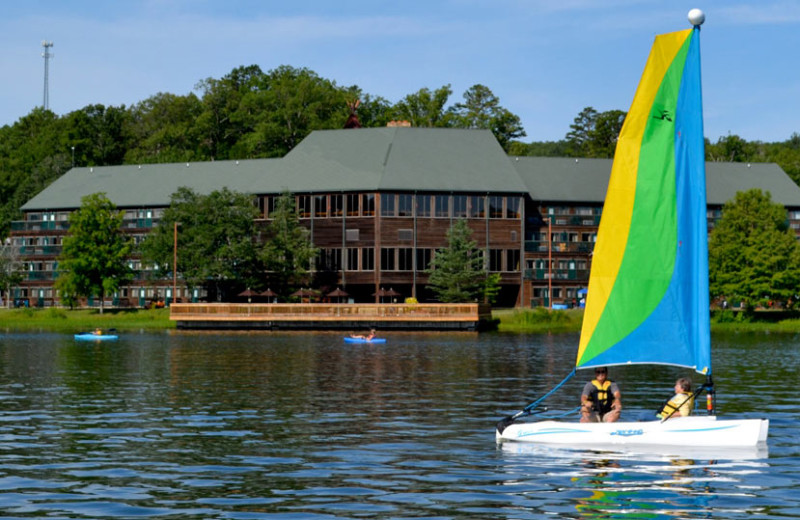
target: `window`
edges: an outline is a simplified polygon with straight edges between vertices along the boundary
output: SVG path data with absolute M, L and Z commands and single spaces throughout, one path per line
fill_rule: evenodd
M 347 216 L 359 216 L 360 202 L 361 198 L 359 194 L 347 194 Z
M 394 194 L 381 194 L 381 216 L 386 217 L 391 217 L 396 216 L 396 199 Z
M 498 272 L 502 270 L 503 264 L 502 266 L 503 251 L 500 249 L 489 249 L 489 256 L 490 259 L 489 264 L 489 271 Z
M 375 263 L 374 254 L 374 248 L 361 248 L 361 270 L 368 271 L 373 271 Z
M 413 248 L 398 248 L 398 262 L 397 267 L 399 271 L 413 271 Z
M 393 271 L 396 269 L 395 256 L 395 248 L 381 248 L 381 262 L 380 266 L 382 271 Z
M 436 195 L 434 198 L 434 212 L 435 217 L 440 218 L 450 218 L 450 207 L 449 202 L 450 198 L 449 195 Z
M 397 209 L 397 215 L 401 217 L 413 217 L 413 196 L 408 194 L 398 194 Z
M 311 214 L 311 203 L 310 196 L 306 195 L 302 195 L 297 197 L 297 212 L 299 218 L 310 218 Z
M 489 202 L 489 218 L 503 218 L 503 197 L 499 196 L 488 196 Z
M 362 194 L 362 216 L 375 216 L 375 194 Z
M 467 218 L 467 196 L 461 195 L 453 196 L 453 216 L 456 218 Z
M 276 197 L 270 196 L 259 197 L 259 209 L 264 218 L 271 218 L 272 213 L 275 211 L 275 207 Z
M 517 219 L 521 218 L 520 207 L 520 197 L 508 197 L 506 200 L 506 218 L 513 219 Z
M 420 248 L 416 250 L 416 269 L 419 271 L 425 270 L 429 268 L 432 256 L 432 249 L 428 248 Z
M 359 268 L 359 261 L 358 248 L 347 248 L 347 252 L 346 265 L 348 271 L 357 271 Z
M 337 271 L 341 270 L 341 257 L 342 249 L 320 249 L 320 252 L 317 258 L 317 269 L 325 271 Z
M 483 196 L 469 196 L 469 218 L 485 218 L 485 200 Z
M 327 196 L 323 195 L 314 196 L 314 216 L 322 218 L 327 217 Z
M 512 249 L 506 251 L 506 267 L 505 271 L 510 272 L 518 272 L 520 269 L 520 251 Z
M 343 196 L 340 194 L 336 195 L 330 195 L 330 215 L 333 217 L 341 217 L 343 214 Z
M 417 195 L 416 200 L 417 205 L 416 210 L 417 217 L 424 218 L 431 216 L 431 195 Z

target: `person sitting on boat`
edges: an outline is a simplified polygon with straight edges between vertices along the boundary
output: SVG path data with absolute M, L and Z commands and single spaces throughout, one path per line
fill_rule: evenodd
M 688 378 L 684 377 L 677 380 L 674 388 L 675 394 L 662 408 L 657 415 L 658 418 L 664 420 L 674 417 L 687 417 L 691 414 L 694 404 L 694 397 L 692 393 L 692 381 Z
M 102 335 L 102 330 L 100 328 L 96 328 L 93 333 L 93 334 L 98 336 L 101 335 Z
M 581 397 L 581 422 L 614 422 L 619 419 L 621 410 L 621 394 L 618 386 L 615 382 L 608 379 L 608 371 L 606 367 L 597 367 L 595 371 L 595 378 L 584 386 Z
M 376 332 L 375 329 L 371 329 L 368 335 L 361 335 L 351 334 L 350 338 L 362 339 L 366 341 L 371 341 L 376 336 Z

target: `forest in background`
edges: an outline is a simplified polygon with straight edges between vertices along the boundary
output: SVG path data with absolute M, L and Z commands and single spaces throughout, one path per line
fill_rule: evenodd
M 352 126 L 354 113 L 361 127 L 381 127 L 392 121 L 407 121 L 412 126 L 490 129 L 510 156 L 613 157 L 617 137 L 626 113 L 617 109 L 600 113 L 591 107 L 584 108 L 575 118 L 563 140 L 525 143 L 521 139 L 526 136 L 519 117 L 504 108 L 488 86 L 476 84 L 463 93 L 461 101 L 451 102 L 452 90 L 448 84 L 434 90 L 423 88 L 392 104 L 382 97 L 363 92 L 358 86 L 340 86 L 308 69 L 283 66 L 264 73 L 257 65 L 236 68 L 220 79 L 208 78 L 198 83 L 194 92 L 184 95 L 158 93 L 131 106 L 90 105 L 61 116 L 37 107 L 13 124 L 0 127 L 0 239 L 7 235 L 11 221 L 21 218 L 20 207 L 72 167 L 282 157 L 314 130 L 337 129 Z M 775 162 L 800 185 L 800 136 L 796 132 L 785 141 L 774 143 L 747 141 L 735 135 L 721 136 L 713 143 L 706 138 L 706 156 L 709 161 Z

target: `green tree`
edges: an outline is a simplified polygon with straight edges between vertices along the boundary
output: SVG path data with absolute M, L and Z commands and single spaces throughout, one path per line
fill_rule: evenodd
M 132 240 L 123 234 L 122 227 L 123 215 L 102 192 L 83 197 L 80 208 L 71 214 L 69 220 L 69 231 L 62 244 L 62 252 L 59 258 L 59 275 L 56 281 L 56 286 L 64 295 L 68 302 L 75 296 L 91 297 L 97 294 L 100 299 L 100 312 L 103 313 L 105 295 L 117 291 L 120 285 L 130 277 L 131 271 L 127 263 L 132 247 Z
M 409 121 L 413 127 L 449 127 L 452 114 L 444 109 L 452 92 L 449 84 L 431 92 L 428 88 L 424 88 L 415 93 L 406 96 L 394 106 L 395 119 Z
M 499 285 L 499 276 L 488 276 L 484 268 L 484 258 L 481 251 L 476 248 L 476 242 L 472 240 L 472 232 L 465 220 L 459 219 L 450 227 L 447 233 L 448 247 L 437 250 L 426 273 L 429 275 L 428 286 L 436 295 L 439 300 L 444 303 L 460 303 L 492 298 L 496 295 Z
M 461 128 L 471 128 L 491 130 L 502 147 L 507 151 L 512 140 L 526 135 L 522 126 L 520 118 L 501 106 L 499 100 L 488 87 L 477 83 L 464 93 L 464 102 L 455 104 L 450 111 L 453 117 L 452 125 Z
M 269 272 L 270 284 L 279 294 L 285 295 L 299 286 L 308 284 L 310 277 L 310 266 L 318 251 L 311 243 L 309 231 L 300 224 L 296 210 L 294 197 L 291 193 L 285 192 L 276 201 L 274 210 L 270 215 L 271 220 L 267 232 L 267 240 L 263 252 L 263 258 Z
M 22 281 L 22 277 L 20 273 L 22 270 L 22 264 L 20 259 L 19 248 L 9 243 L 4 244 L 0 242 L 0 288 L 5 295 L 6 302 L 6 306 L 11 307 L 12 293 L 12 287 L 18 284 Z
M 156 163 L 181 162 L 210 159 L 210 156 L 203 155 L 197 121 L 203 109 L 203 105 L 195 95 L 179 96 L 164 93 L 160 93 L 134 105 L 130 111 L 130 133 L 132 137 L 131 145 L 125 155 L 125 163 Z
M 250 195 L 234 192 L 225 188 L 201 196 L 189 188 L 182 187 L 172 195 L 170 206 L 166 209 L 158 225 L 147 237 L 140 247 L 144 261 L 155 265 L 165 278 L 173 278 L 174 240 L 175 222 L 179 227 L 177 238 L 177 268 L 188 289 L 205 287 L 212 299 L 221 300 L 227 298 L 228 291 L 245 286 L 257 286 L 260 282 L 261 267 L 258 261 L 258 245 L 252 240 L 256 234 L 254 221 L 258 214 Z
M 612 110 L 600 113 L 592 107 L 586 107 L 575 118 L 566 137 L 568 147 L 567 151 L 570 156 L 601 158 L 610 158 L 614 156 L 617 140 L 626 116 L 625 112 L 618 110 Z
M 793 231 L 788 227 L 786 210 L 782 205 L 772 202 L 770 194 L 757 189 L 739 192 L 734 199 L 723 207 L 722 216 L 715 226 L 709 240 L 709 262 L 710 290 L 712 298 L 725 298 L 733 302 L 743 300 L 750 306 L 765 304 L 768 300 L 788 302 L 795 300 L 800 282 L 800 246 Z

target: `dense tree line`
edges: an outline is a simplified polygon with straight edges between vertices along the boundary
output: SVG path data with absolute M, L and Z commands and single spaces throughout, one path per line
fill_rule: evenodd
M 491 130 L 506 151 L 513 155 L 611 157 L 626 113 L 618 110 L 600 112 L 588 106 L 579 113 L 562 141 L 523 143 L 520 139 L 526 135 L 519 117 L 500 105 L 500 100 L 484 85 L 476 84 L 464 93 L 461 101 L 451 103 L 452 90 L 448 84 L 436 89 L 423 88 L 392 104 L 382 97 L 363 92 L 358 86 L 341 86 L 305 68 L 282 67 L 266 72 L 253 65 L 234 69 L 222 78 L 208 78 L 198 83 L 194 92 L 184 95 L 158 93 L 131 106 L 90 105 L 62 116 L 37 108 L 13 124 L 0 127 L 0 238 L 7 235 L 10 221 L 20 217 L 19 207 L 71 167 L 275 157 L 282 157 L 313 130 L 342 128 L 351 114 L 348 105 L 360 99 L 357 114 L 361 127 L 380 127 L 393 120 L 405 120 L 418 127 L 482 128 Z M 794 134 L 787 141 L 778 143 L 748 142 L 734 135 L 719 138 L 716 143 L 707 142 L 706 151 L 709 161 L 776 162 L 800 184 L 800 135 Z
M 618 110 L 599 112 L 591 107 L 586 107 L 576 117 L 564 139 L 559 141 L 523 143 L 518 141 L 510 143 L 508 150 L 511 155 L 533 156 L 609 158 L 613 158 L 618 134 L 622 127 L 626 113 Z M 774 143 L 755 141 L 749 142 L 736 135 L 721 136 L 715 143 L 706 138 L 705 152 L 707 161 L 746 162 L 775 162 L 800 186 L 800 134 L 795 133 L 785 141 Z
M 447 85 L 432 91 L 426 88 L 408 95 L 395 104 L 363 92 L 358 86 L 341 87 L 309 70 L 282 66 L 267 73 L 254 65 L 235 69 L 220 79 L 208 78 L 198 83 L 195 92 L 184 95 L 159 93 L 130 107 L 91 105 L 62 116 L 37 108 L 12 125 L 0 129 L 0 237 L 7 235 L 10 221 L 19 217 L 19 207 L 73 166 L 91 166 L 278 157 L 284 156 L 313 130 L 342 128 L 350 115 L 350 105 L 360 100 L 357 115 L 361 127 L 380 127 L 393 120 L 407 120 L 414 126 L 474 128 L 491 129 L 504 146 L 525 135 L 519 117 L 502 107 L 490 88 L 477 84 L 464 93 L 463 101 L 447 106 L 453 90 Z

